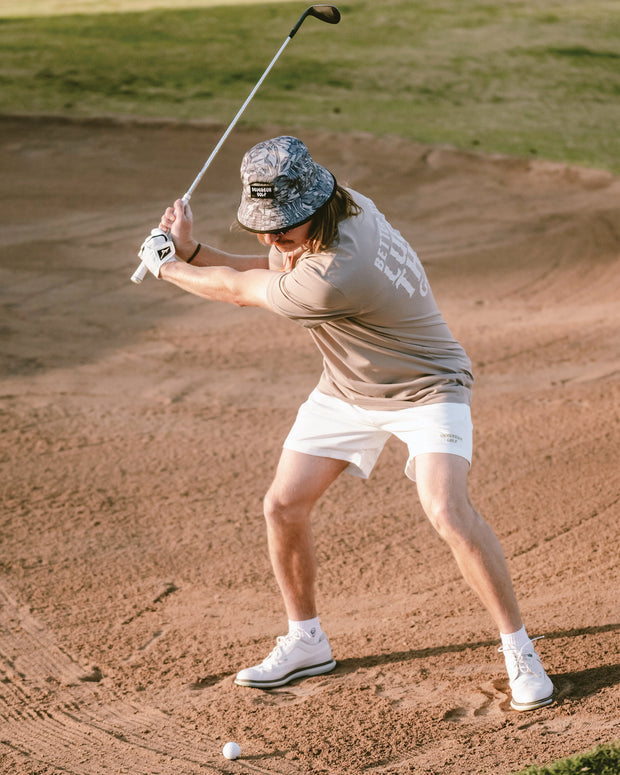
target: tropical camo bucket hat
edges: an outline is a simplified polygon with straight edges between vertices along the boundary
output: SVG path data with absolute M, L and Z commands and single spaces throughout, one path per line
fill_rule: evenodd
M 237 215 L 238 222 L 247 230 L 258 233 L 271 233 L 294 228 L 308 221 L 319 208 L 331 199 L 336 189 L 336 180 L 329 171 L 313 161 L 307 148 L 299 139 L 289 136 L 281 136 L 257 144 L 244 155 L 241 167 L 242 196 Z

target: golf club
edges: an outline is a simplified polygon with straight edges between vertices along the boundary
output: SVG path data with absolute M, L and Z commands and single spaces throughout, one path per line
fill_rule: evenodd
M 238 112 L 222 136 L 192 184 L 182 198 L 184 204 L 188 203 L 195 189 L 218 152 L 253 97 L 290 41 L 295 35 L 307 17 L 311 16 L 329 24 L 337 24 L 340 20 L 341 16 L 337 7 L 330 5 L 314 5 L 307 8 L 297 22 L 280 48 L 254 87 Z M 145 263 L 141 263 L 130 279 L 136 284 L 141 283 L 148 271 Z

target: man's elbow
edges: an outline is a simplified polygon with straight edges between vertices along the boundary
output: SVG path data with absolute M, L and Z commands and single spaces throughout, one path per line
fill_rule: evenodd
M 267 305 L 264 299 L 258 297 L 250 296 L 246 294 L 233 294 L 230 299 L 231 303 L 239 307 L 266 307 Z
M 231 297 L 230 302 L 238 307 L 243 307 L 254 306 L 251 301 L 244 297 L 239 295 L 235 295 Z
M 228 287 L 230 295 L 230 302 L 239 307 L 267 307 L 266 294 L 266 285 L 260 281 L 260 275 L 255 275 L 250 271 L 246 272 L 240 273 L 231 277 Z
M 239 277 L 233 277 L 227 284 L 226 300 L 230 303 L 240 307 L 252 306 L 251 296 L 250 295 L 242 282 L 239 282 Z

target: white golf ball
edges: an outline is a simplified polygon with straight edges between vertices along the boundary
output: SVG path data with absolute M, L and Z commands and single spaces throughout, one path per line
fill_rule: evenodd
M 224 746 L 222 752 L 225 758 L 232 760 L 238 758 L 241 753 L 241 749 L 239 745 L 235 742 L 227 742 Z

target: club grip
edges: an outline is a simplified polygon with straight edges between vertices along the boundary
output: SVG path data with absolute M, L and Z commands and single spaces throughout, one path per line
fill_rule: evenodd
M 142 261 L 136 270 L 131 277 L 131 281 L 136 284 L 140 284 L 148 273 L 148 269 L 145 263 Z
M 148 269 L 145 263 L 142 261 L 136 270 L 131 277 L 131 281 L 135 284 L 140 284 L 144 279 L 148 273 Z M 183 204 L 186 205 L 191 198 L 191 189 L 186 192 L 182 198 Z M 196 185 L 196 180 L 193 184 Z

